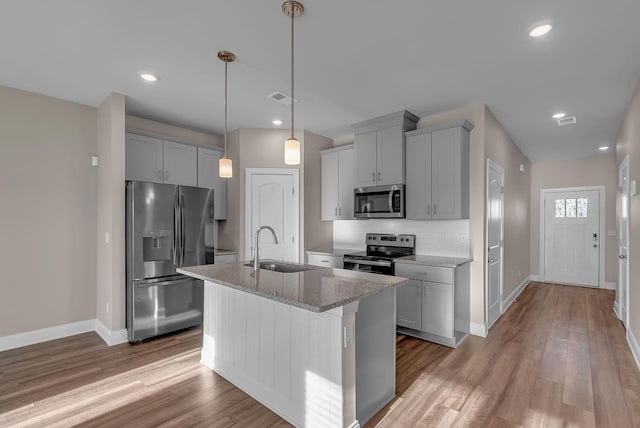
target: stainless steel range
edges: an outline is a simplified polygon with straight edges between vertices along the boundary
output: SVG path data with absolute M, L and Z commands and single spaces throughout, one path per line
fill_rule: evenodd
M 394 265 L 393 260 L 396 258 L 415 254 L 415 235 L 373 234 L 366 234 L 366 251 L 343 255 L 344 269 L 388 275 L 394 275 Z

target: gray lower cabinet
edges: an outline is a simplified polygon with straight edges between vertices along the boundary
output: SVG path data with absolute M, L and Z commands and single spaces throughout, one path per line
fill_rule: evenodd
M 470 322 L 469 305 L 469 263 L 454 267 L 426 266 L 417 264 L 396 262 L 395 271 L 397 276 L 409 278 L 410 282 L 397 288 L 396 295 L 397 308 L 396 313 L 397 332 L 449 346 L 456 347 L 469 335 Z
M 343 257 L 341 256 L 323 254 L 313 253 L 307 253 L 307 264 L 318 266 L 327 267 L 338 268 L 343 269 Z
M 473 126 L 468 122 L 464 122 L 406 132 L 406 218 L 413 220 L 438 219 L 469 219 L 469 133 Z

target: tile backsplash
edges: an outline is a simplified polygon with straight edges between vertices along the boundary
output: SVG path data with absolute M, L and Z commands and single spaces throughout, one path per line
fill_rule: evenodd
M 416 234 L 416 254 L 458 257 L 469 257 L 470 252 L 469 239 L 469 220 L 419 221 L 388 219 L 374 219 L 370 220 L 346 220 L 333 222 L 333 244 L 335 248 L 365 250 L 365 233 Z

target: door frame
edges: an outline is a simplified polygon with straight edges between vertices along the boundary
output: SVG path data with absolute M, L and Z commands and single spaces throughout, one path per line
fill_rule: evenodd
M 541 282 L 545 282 L 545 248 L 546 244 L 545 239 L 545 201 L 547 193 L 591 191 L 599 191 L 599 265 L 598 286 L 594 287 L 584 286 L 591 288 L 605 288 L 606 227 L 606 188 L 603 184 L 597 186 L 588 186 L 540 189 L 540 197 L 539 201 L 540 215 L 539 248 L 539 274 Z
M 487 163 L 485 187 L 485 208 L 484 212 L 485 222 L 485 233 L 483 257 L 485 272 L 485 331 L 488 331 L 491 326 L 500 318 L 504 311 L 503 284 L 504 286 L 504 203 L 505 171 L 503 167 L 491 159 L 487 158 Z M 489 199 L 489 169 L 493 169 L 500 174 L 502 178 L 501 207 L 501 236 L 502 236 L 500 248 L 500 280 L 499 301 L 500 313 L 493 322 L 489 325 L 489 271 L 487 262 L 489 243 L 489 233 L 488 235 L 489 218 L 487 214 Z
M 625 306 L 625 315 L 623 320 L 621 316 L 621 309 L 619 305 L 619 300 L 617 295 L 614 304 L 614 310 L 618 318 L 624 325 L 625 329 L 629 329 L 629 265 L 629 224 L 627 224 L 627 237 L 626 274 Z M 629 177 L 629 156 L 626 156 L 618 166 L 618 186 L 619 184 L 620 171 L 623 167 L 627 167 L 627 177 Z M 616 213 L 617 219 L 617 233 L 620 234 L 619 223 L 621 211 L 619 193 L 620 195 L 620 186 L 618 188 L 617 207 Z M 627 195 L 628 199 L 627 204 L 627 220 L 629 223 L 630 217 L 630 201 L 631 197 L 630 186 L 630 179 L 627 182 Z M 618 267 L 618 285 L 616 288 L 616 293 L 619 294 L 620 287 L 621 287 L 619 275 L 620 267 L 620 262 L 619 258 L 616 258 Z M 618 235 L 618 249 L 617 253 L 619 257 L 619 245 L 620 239 Z
M 295 240 L 294 244 L 295 256 L 295 262 L 300 262 L 300 212 L 299 169 L 295 168 L 245 168 L 245 234 L 245 256 L 248 261 L 251 257 L 251 248 L 253 236 L 251 229 L 251 212 L 252 190 L 251 188 L 253 175 L 290 175 L 293 179 L 294 195 L 294 199 L 293 203 L 296 208 L 294 215 L 294 222 Z

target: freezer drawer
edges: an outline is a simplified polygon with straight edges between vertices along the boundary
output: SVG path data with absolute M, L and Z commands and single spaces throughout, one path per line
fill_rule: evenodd
M 156 336 L 201 324 L 203 309 L 203 281 L 180 275 L 167 278 L 160 278 L 127 282 L 127 321 L 128 341 L 137 342 Z

